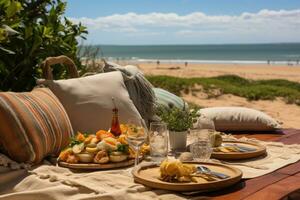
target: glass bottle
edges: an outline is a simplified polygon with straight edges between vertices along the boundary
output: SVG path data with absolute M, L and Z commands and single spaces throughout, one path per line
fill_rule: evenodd
M 114 106 L 113 110 L 112 110 L 113 112 L 111 126 L 110 132 L 115 136 L 117 137 L 121 135 L 121 131 L 118 117 L 118 110 L 116 106 L 113 97 L 112 99 Z

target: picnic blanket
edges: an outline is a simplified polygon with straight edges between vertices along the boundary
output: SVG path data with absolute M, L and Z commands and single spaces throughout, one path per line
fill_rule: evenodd
M 143 199 L 147 200 L 164 199 L 170 199 L 174 200 L 181 199 L 210 199 L 209 197 L 201 196 L 186 196 L 182 194 L 168 191 L 148 188 L 140 184 L 134 182 L 131 173 L 132 168 L 103 171 L 80 172 L 52 165 L 46 161 L 42 165 L 32 168 L 28 165 L 16 163 L 0 153 L 0 183 L 0 200 L 12 199 L 33 200 L 33 199 L 54 200 L 62 199 L 66 200 L 71 199 L 93 199 L 116 200 L 134 200 Z M 265 142 L 242 137 L 240 140 L 244 140 L 258 142 L 267 146 L 268 155 L 264 157 L 244 161 L 241 166 L 240 164 L 229 164 L 243 170 L 243 178 L 252 178 L 264 175 L 289 164 L 294 163 L 300 160 L 300 145 L 287 145 L 277 142 Z
M 43 165 L 31 170 L 27 171 L 23 169 L 16 170 L 3 173 L 0 172 L 0 200 L 12 200 L 16 199 L 29 200 L 39 199 L 48 200 L 70 200 L 68 199 L 77 200 L 93 199 L 110 200 L 150 200 L 161 199 L 159 200 L 169 199 L 176 200 L 187 199 L 187 197 L 180 194 L 176 194 L 169 191 L 152 189 L 143 186 L 143 185 L 135 183 L 132 178 L 130 169 L 86 172 L 73 172 L 70 170 L 65 168 L 48 165 Z M 207 197 L 195 197 L 190 199 L 210 199 Z

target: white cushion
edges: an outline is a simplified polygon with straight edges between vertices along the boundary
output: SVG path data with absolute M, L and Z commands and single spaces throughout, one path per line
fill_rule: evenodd
M 119 110 L 119 119 L 120 123 L 126 123 L 130 119 L 137 122 L 142 118 L 130 98 L 127 90 L 125 86 L 121 72 L 117 71 L 115 72 L 103 73 L 90 76 L 65 80 L 39 80 L 37 84 L 42 84 L 51 89 L 53 93 L 57 96 L 66 110 L 72 124 L 74 131 L 80 131 L 90 133 L 94 133 L 101 129 L 108 130 L 111 125 L 113 104 L 112 99 L 113 96 Z
M 240 107 L 214 107 L 208 108 L 201 109 L 198 113 L 214 121 L 216 130 L 221 131 L 269 131 L 282 128 L 278 122 L 268 115 L 260 111 L 248 108 Z

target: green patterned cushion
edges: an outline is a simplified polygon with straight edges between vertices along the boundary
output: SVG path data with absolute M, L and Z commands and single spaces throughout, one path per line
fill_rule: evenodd
M 181 98 L 172 93 L 169 92 L 163 89 L 159 88 L 153 88 L 156 98 L 156 103 L 163 106 L 168 107 L 174 106 L 180 109 L 188 109 L 188 104 Z

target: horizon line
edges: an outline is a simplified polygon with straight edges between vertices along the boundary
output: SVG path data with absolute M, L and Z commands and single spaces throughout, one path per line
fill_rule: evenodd
M 197 44 L 161 44 L 79 44 L 79 46 L 183 46 L 187 45 L 189 46 L 212 45 L 272 45 L 289 44 L 300 44 L 300 42 L 264 42 L 266 43 L 262 42 L 264 43 L 219 43 L 213 44 L 215 43 Z

